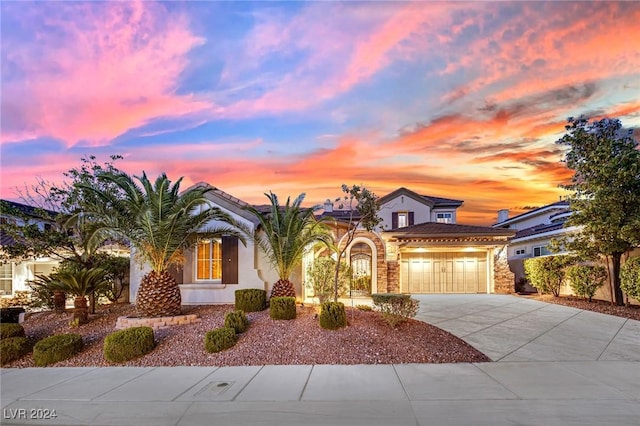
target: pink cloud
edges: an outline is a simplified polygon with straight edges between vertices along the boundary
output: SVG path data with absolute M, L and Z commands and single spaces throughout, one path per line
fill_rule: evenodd
M 62 139 L 69 147 L 83 141 L 93 145 L 104 144 L 115 137 L 159 117 L 180 117 L 210 108 L 211 104 L 192 95 L 177 95 L 175 91 L 180 74 L 188 64 L 187 53 L 203 41 L 188 30 L 188 22 L 182 14 L 168 11 L 162 4 L 147 2 L 109 2 L 105 3 L 55 3 L 55 7 L 40 8 L 32 13 L 49 28 L 56 30 L 38 33 L 31 44 L 19 44 L 7 54 L 8 60 L 24 74 L 21 80 L 5 84 L 3 96 L 3 108 L 10 112 L 13 119 L 19 118 L 23 128 L 31 129 L 34 134 Z M 23 136 L 4 127 L 2 141 L 18 140 Z

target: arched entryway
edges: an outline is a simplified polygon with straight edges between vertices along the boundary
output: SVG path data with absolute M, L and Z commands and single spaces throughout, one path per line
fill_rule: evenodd
M 370 246 L 364 242 L 358 242 L 351 246 L 349 259 L 353 274 L 353 277 L 350 290 L 351 297 L 370 296 L 372 291 L 373 263 L 372 260 L 373 259 L 372 250 Z

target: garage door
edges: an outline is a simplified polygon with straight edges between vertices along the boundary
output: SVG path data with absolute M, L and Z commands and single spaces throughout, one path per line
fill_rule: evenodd
M 411 293 L 487 293 L 487 267 L 486 254 L 481 252 L 475 253 L 403 253 L 401 259 L 401 291 Z

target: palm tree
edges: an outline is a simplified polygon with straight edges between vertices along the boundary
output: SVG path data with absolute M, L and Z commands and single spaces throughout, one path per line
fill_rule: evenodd
M 102 202 L 92 206 L 87 213 L 96 224 L 94 231 L 97 239 L 104 238 L 105 234 L 113 234 L 128 239 L 140 259 L 150 266 L 151 271 L 143 277 L 136 298 L 136 307 L 139 315 L 145 317 L 169 316 L 181 314 L 181 298 L 178 284 L 169 272 L 170 266 L 181 265 L 184 261 L 184 251 L 196 245 L 198 236 L 205 238 L 218 237 L 222 235 L 233 235 L 245 242 L 242 234 L 230 226 L 204 228 L 208 222 L 213 221 L 236 225 L 231 217 L 219 209 L 210 205 L 209 200 L 204 196 L 214 188 L 197 186 L 179 193 L 181 178 L 172 185 L 165 173 L 161 174 L 154 183 L 150 182 L 145 173 L 140 177 L 135 176 L 140 186 L 126 173 L 107 173 L 100 174 L 99 179 L 113 182 L 121 191 L 119 196 L 114 196 L 112 192 L 102 192 L 98 189 L 94 189 Z
M 314 213 L 318 206 L 307 209 L 300 208 L 306 194 L 301 194 L 291 203 L 288 197 L 285 206 L 280 206 L 277 196 L 271 193 L 265 194 L 271 203 L 271 210 L 266 216 L 253 207 L 246 207 L 246 209 L 256 215 L 260 222 L 262 232 L 255 231 L 254 239 L 260 248 L 265 254 L 277 271 L 279 279 L 273 286 L 271 297 L 278 296 L 296 296 L 295 289 L 289 278 L 294 268 L 299 264 L 308 245 L 318 242 L 322 242 L 329 246 L 333 243 L 333 238 L 328 227 L 322 222 L 315 218 Z
M 74 313 L 73 318 L 80 324 L 85 324 L 88 320 L 88 315 L 87 296 L 101 290 L 106 289 L 110 285 L 107 279 L 105 271 L 99 268 L 94 268 L 88 269 L 84 268 L 76 271 L 67 271 L 56 273 L 49 275 L 37 275 L 32 284 L 38 286 L 43 287 L 55 293 L 60 292 L 76 296 L 74 302 Z

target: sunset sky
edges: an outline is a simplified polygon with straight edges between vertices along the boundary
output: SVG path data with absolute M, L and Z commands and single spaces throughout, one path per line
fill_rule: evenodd
M 562 136 L 568 116 L 619 117 L 625 127 L 640 127 L 640 2 L 212 2 L 22 2 L 2 1 L 1 6 L 1 198 L 17 200 L 16 187 L 34 184 L 37 176 L 53 181 L 61 181 L 63 171 L 79 165 L 82 156 L 95 155 L 103 162 L 111 153 L 124 155 L 118 167 L 137 176 L 144 170 L 153 177 L 164 170 L 172 180 L 184 175 L 184 186 L 203 180 L 247 202 L 266 203 L 263 193 L 272 190 L 282 198 L 307 192 L 307 206 L 340 195 L 340 184 L 364 184 L 381 197 L 402 185 L 422 194 L 465 200 L 457 215 L 460 223 L 488 225 L 495 222 L 497 209 L 510 208 L 515 215 L 525 208 L 555 201 L 564 193 L 557 185 L 572 175 L 561 163 L 562 151 L 554 142 Z

